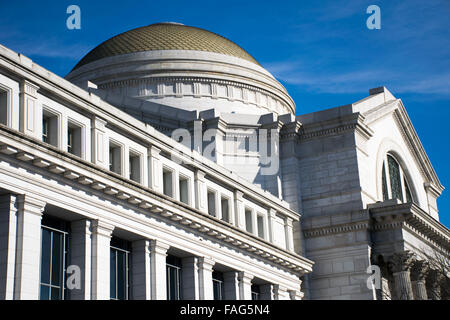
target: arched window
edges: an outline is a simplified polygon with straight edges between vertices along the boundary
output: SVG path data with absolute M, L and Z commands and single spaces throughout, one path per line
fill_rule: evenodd
M 382 186 L 383 200 L 394 199 L 398 199 L 404 202 L 412 202 L 412 197 L 411 193 L 406 176 L 403 170 L 397 161 L 393 156 L 388 154 L 385 159 L 383 163 L 382 170 Z

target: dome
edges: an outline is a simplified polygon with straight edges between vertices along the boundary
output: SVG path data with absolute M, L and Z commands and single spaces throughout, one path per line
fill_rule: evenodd
M 249 54 L 235 43 L 221 36 L 209 31 L 200 28 L 188 26 L 179 23 L 169 22 L 164 23 L 159 23 L 137 28 L 120 34 L 105 41 L 88 53 L 74 68 L 75 69 L 83 65 L 102 58 L 130 53 L 146 51 L 167 50 L 187 50 L 213 52 L 236 57 L 258 64 L 256 60 Z
M 269 113 L 282 114 L 290 113 L 295 115 L 296 110 L 294 102 L 284 87 L 246 51 L 231 41 L 210 31 L 175 23 L 165 22 L 137 28 L 118 35 L 102 43 L 88 53 L 65 78 L 80 87 L 86 88 L 88 82 L 93 83 L 109 97 L 116 96 L 115 101 L 122 101 L 122 96 L 152 102 L 189 111 L 204 111 L 213 109 L 220 113 L 234 113 L 260 115 Z M 155 110 L 140 110 L 144 112 L 152 112 Z

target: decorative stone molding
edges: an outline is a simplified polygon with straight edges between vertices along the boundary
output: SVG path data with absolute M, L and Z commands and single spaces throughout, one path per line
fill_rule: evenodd
M 441 248 L 445 251 L 450 251 L 450 235 L 447 229 L 438 222 L 414 203 L 392 203 L 388 201 L 376 203 L 368 206 L 368 209 L 373 222 L 371 228 L 373 231 L 392 229 L 406 229 L 436 247 Z
M 265 109 L 269 112 L 274 112 L 278 114 L 293 112 L 292 103 L 273 93 L 261 88 L 238 82 L 216 79 L 197 77 L 153 77 L 149 79 L 134 79 L 115 81 L 102 84 L 99 84 L 98 88 L 104 90 L 115 90 L 119 89 L 124 96 L 134 96 L 140 99 L 148 100 L 166 97 L 175 97 L 179 98 L 186 97 L 207 97 L 213 99 L 225 99 L 231 102 L 237 101 Z M 219 86 L 224 94 L 219 95 Z
M 360 223 L 342 224 L 342 225 L 322 227 L 311 229 L 303 229 L 303 231 L 305 238 L 319 237 L 322 236 L 335 234 L 342 233 L 352 232 L 360 230 L 369 229 L 369 222 L 358 222 Z
M 429 265 L 428 261 L 424 260 L 414 260 L 410 271 L 411 273 L 411 280 L 414 281 L 425 281 L 427 275 L 429 271 Z
M 389 260 L 391 267 L 392 272 L 394 273 L 406 271 L 410 271 L 410 270 L 413 265 L 414 261 L 414 255 L 413 253 L 408 251 L 403 251 L 405 252 L 394 253 Z
M 121 184 L 122 188 L 115 187 L 108 189 L 107 188 L 112 186 L 107 185 L 106 181 L 99 181 L 91 176 L 87 177 L 82 173 L 59 165 L 53 164 L 50 161 L 33 156 L 33 158 L 43 160 L 36 162 L 36 166 L 47 169 L 51 172 L 60 176 L 72 182 L 78 183 L 82 186 L 88 186 L 95 190 L 99 191 L 117 189 L 118 192 L 111 196 L 115 197 L 120 200 L 149 212 L 149 214 L 158 215 L 165 219 L 169 219 L 173 223 L 178 223 L 185 227 L 187 226 L 202 233 L 206 236 L 215 238 L 220 241 L 224 241 L 258 256 L 262 259 L 275 263 L 292 272 L 310 272 L 312 269 L 312 262 L 303 257 L 296 255 L 287 259 L 271 252 L 272 247 L 267 250 L 262 246 L 245 245 L 234 236 L 227 232 L 225 233 L 219 230 L 212 230 L 207 219 L 213 219 L 206 215 L 206 220 L 193 221 L 187 216 L 168 211 L 168 208 L 153 204 L 142 189 L 139 195 L 130 195 L 126 184 Z M 91 223 L 93 232 L 97 231 L 107 236 L 111 236 L 113 226 L 101 221 Z M 0 151 L 10 156 L 14 156 L 22 151 L 18 149 L 4 144 L 0 144 Z M 79 178 L 71 180 L 63 175 L 68 171 L 79 176 Z M 174 199 L 161 195 L 159 197 L 169 200 L 174 206 Z M 46 167 L 39 166 L 43 161 L 51 164 Z M 120 176 L 120 179 L 126 180 L 128 185 L 134 183 Z M 256 242 L 265 241 L 255 237 Z M 298 259 L 305 261 L 298 264 Z M 76 161 L 84 161 L 77 158 Z M 70 160 L 65 163 L 71 163 Z M 228 228 L 232 227 L 227 224 Z M 221 223 L 220 221 L 215 223 Z M 293 253 L 288 254 L 293 255 Z

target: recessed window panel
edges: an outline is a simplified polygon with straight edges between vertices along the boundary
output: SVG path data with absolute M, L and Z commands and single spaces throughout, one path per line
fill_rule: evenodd
M 114 237 L 111 241 L 110 254 L 110 296 L 111 300 L 126 300 L 130 298 L 130 268 L 129 270 L 130 262 L 130 242 L 120 239 Z
M 213 287 L 213 294 L 214 300 L 224 300 L 224 279 L 223 274 L 222 272 L 214 271 L 212 275 Z
M 383 162 L 382 173 L 382 186 L 383 200 L 387 200 L 389 199 L 387 183 L 385 167 L 384 163 Z
M 0 123 L 6 125 L 8 124 L 8 92 L 5 90 L 0 89 Z
M 109 149 L 109 170 L 118 174 L 121 174 L 122 170 L 122 165 L 121 160 L 122 150 L 120 146 L 114 143 L 110 142 Z
M 42 141 L 46 143 L 50 144 L 56 147 L 58 146 L 58 116 L 45 109 L 43 109 L 42 124 Z
M 42 221 L 41 236 L 41 250 L 40 273 L 40 300 L 61 300 L 67 298 L 67 290 L 65 290 L 66 273 L 65 272 L 67 265 L 68 253 L 68 234 L 66 224 L 66 222 L 44 216 Z
M 80 157 L 82 156 L 82 128 L 79 126 L 71 122 L 68 123 L 67 142 L 67 150 L 68 152 L 77 156 Z
M 246 231 L 253 233 L 253 222 L 252 211 L 250 209 L 246 209 L 245 212 L 245 219 Z
M 404 180 L 405 192 L 406 202 L 412 202 L 411 190 L 410 192 L 410 190 L 407 182 L 405 178 Z
M 167 300 L 182 300 L 181 293 L 181 260 L 174 256 L 168 255 L 166 259 L 166 270 L 167 292 Z
M 257 221 L 258 235 L 260 238 L 264 238 L 264 217 L 259 215 L 258 214 Z
M 222 217 L 221 217 L 223 221 L 230 222 L 230 207 L 229 202 L 231 201 L 227 198 L 222 197 L 221 202 L 221 209 Z
M 168 169 L 163 169 L 163 193 L 168 196 L 171 197 L 173 197 L 173 171 L 172 171 Z
M 188 178 L 187 178 L 180 176 L 179 183 L 179 197 L 180 201 L 186 204 L 189 204 L 189 182 Z
M 260 286 L 258 285 L 253 284 L 251 287 L 251 292 L 252 300 L 260 300 Z
M 137 154 L 130 152 L 129 161 L 129 179 L 139 183 L 141 180 L 140 174 L 141 172 L 141 165 L 140 156 Z
M 400 177 L 400 169 L 398 164 L 392 157 L 388 155 L 387 159 L 388 159 L 389 176 L 390 176 L 392 198 L 395 199 L 399 199 L 403 201 L 402 192 L 401 182 Z
M 213 191 L 212 190 L 208 190 L 207 194 L 208 214 L 215 217 L 216 215 L 216 193 Z

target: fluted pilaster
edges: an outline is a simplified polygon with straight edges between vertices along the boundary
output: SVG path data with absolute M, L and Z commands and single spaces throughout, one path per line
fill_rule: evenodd
M 417 300 L 427 300 L 428 298 L 427 292 L 425 284 L 425 279 L 429 270 L 429 266 L 427 261 L 421 260 L 416 260 L 413 264 L 411 271 L 411 281 L 414 299 Z
M 394 254 L 391 259 L 391 266 L 393 273 L 395 286 L 396 298 L 400 300 L 413 300 L 413 294 L 410 276 L 410 270 L 412 266 L 413 262 L 413 253 L 406 251 L 404 252 Z

